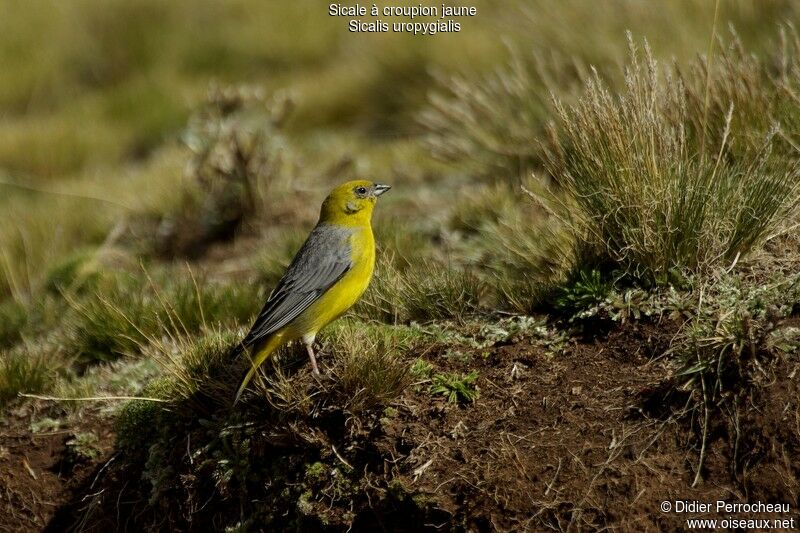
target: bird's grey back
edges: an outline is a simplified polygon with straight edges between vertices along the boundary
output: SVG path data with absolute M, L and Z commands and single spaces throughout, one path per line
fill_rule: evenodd
M 257 344 L 271 334 L 287 325 L 316 301 L 352 267 L 350 238 L 352 234 L 352 229 L 320 223 L 312 231 L 294 258 L 276 287 L 272 292 L 250 331 L 241 344 L 247 347 Z

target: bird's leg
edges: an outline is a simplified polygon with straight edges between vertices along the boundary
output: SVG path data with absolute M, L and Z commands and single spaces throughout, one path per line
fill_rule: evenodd
M 312 371 L 314 375 L 319 376 L 320 374 L 315 355 L 313 347 L 313 340 L 305 343 L 312 367 Z

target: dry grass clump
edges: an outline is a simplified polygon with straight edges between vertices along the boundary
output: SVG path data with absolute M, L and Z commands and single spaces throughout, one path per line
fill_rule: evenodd
M 508 211 L 496 221 L 483 227 L 477 240 L 483 251 L 480 261 L 487 268 L 501 306 L 520 313 L 530 313 L 537 309 L 549 296 L 554 287 L 562 283 L 573 269 L 582 262 L 576 251 L 576 236 L 570 233 L 563 222 L 535 205 L 519 205 Z M 530 194 L 536 188 L 524 189 Z
M 780 141 L 773 144 L 782 156 L 797 158 L 800 117 L 798 113 L 798 93 L 800 89 L 800 42 L 794 28 L 789 25 L 781 29 L 777 53 L 757 55 L 747 50 L 738 34 L 733 29 L 727 42 L 721 38 L 717 40 L 712 57 L 699 56 L 685 70 L 675 65 L 676 75 L 684 85 L 690 136 L 693 142 L 713 154 L 724 144 L 726 153 L 732 157 L 745 158 L 763 145 L 765 137 L 773 130 L 777 130 Z M 733 136 L 722 142 L 728 120 Z
M 474 236 L 487 227 L 496 224 L 510 213 L 519 211 L 524 202 L 519 189 L 503 182 L 487 185 L 476 185 L 472 186 L 460 195 L 450 210 L 448 218 L 448 227 L 459 234 L 456 238 L 463 236 L 468 237 Z M 470 250 L 458 251 L 467 255 Z
M 220 284 L 199 282 L 188 272 L 182 280 L 163 280 L 158 284 L 152 281 L 133 278 L 112 279 L 98 288 L 98 292 L 88 297 L 71 301 L 72 313 L 67 318 L 66 352 L 82 363 L 88 364 L 140 353 L 143 346 L 154 343 L 165 336 L 171 338 L 190 336 L 219 325 L 233 326 L 250 320 L 263 299 L 258 289 L 247 284 Z
M 463 197 L 453 208 L 450 215 L 450 227 L 454 230 L 452 246 L 456 254 L 475 269 L 485 281 L 487 299 L 504 309 L 522 313 L 531 313 L 538 307 L 554 287 L 563 281 L 576 264 L 574 236 L 564 229 L 564 223 L 538 203 L 530 201 L 534 193 L 551 197 L 545 185 L 533 179 L 526 179 L 520 188 L 501 183 L 474 189 Z
M 429 95 L 428 107 L 419 114 L 418 120 L 426 133 L 425 141 L 433 156 L 463 165 L 470 173 L 486 178 L 515 181 L 541 166 L 542 154 L 540 143 L 547 123 L 552 115 L 551 93 L 562 99 L 570 99 L 576 95 L 591 66 L 613 77 L 609 84 L 616 89 L 622 81 L 610 71 L 625 59 L 624 31 L 631 30 L 650 39 L 659 57 L 688 61 L 699 51 L 707 48 L 709 28 L 731 24 L 745 29 L 744 42 L 762 48 L 776 19 L 793 16 L 794 8 L 790 2 L 755 3 L 751 1 L 720 4 L 717 14 L 713 2 L 671 2 L 657 10 L 632 0 L 616 0 L 606 13 L 588 9 L 581 1 L 547 2 L 537 1 L 511 2 L 504 11 L 504 32 L 511 42 L 524 42 L 525 48 L 512 47 L 511 58 L 505 65 L 488 74 L 438 76 L 438 88 Z M 727 88 L 737 92 L 748 87 L 720 87 L 718 94 L 723 97 Z M 730 65 L 744 75 L 749 65 Z M 758 101 L 742 103 L 755 110 Z M 719 70 L 725 76 L 729 65 Z M 704 89 L 698 93 L 704 103 Z M 701 58 L 698 67 L 702 69 L 704 62 Z M 590 26 L 593 31 L 580 31 Z
M 669 72 L 660 70 L 646 47 L 643 60 L 632 46 L 631 62 L 626 71 L 625 88 L 618 96 L 611 92 L 596 73 L 587 83 L 585 93 L 576 105 L 556 104 L 560 131 L 548 155 L 547 168 L 563 189 L 564 199 L 560 201 L 561 215 L 587 255 L 610 260 L 635 278 L 651 282 L 666 282 L 684 270 L 702 271 L 719 264 L 729 264 L 756 248 L 798 203 L 798 171 L 795 164 L 785 158 L 773 157 L 774 136 L 767 136 L 757 150 L 738 160 L 725 157 L 730 139 L 744 132 L 733 131 L 730 113 L 718 135 L 720 142 L 711 156 L 690 138 L 692 120 L 684 99 L 684 84 Z
M 479 79 L 471 79 L 465 76 L 439 77 L 439 89 L 429 95 L 429 106 L 420 113 L 418 120 L 426 131 L 425 142 L 435 157 L 448 161 L 461 163 L 471 172 L 483 178 L 516 181 L 529 175 L 541 162 L 541 144 L 539 140 L 551 111 L 550 94 L 555 91 L 563 95 L 580 79 L 582 70 L 563 58 L 546 61 L 538 55 L 525 56 L 512 50 L 510 60 L 506 66 Z
M 53 354 L 33 350 L 28 347 L 21 345 L 11 349 L 0 349 L 0 407 L 16 398 L 19 393 L 39 393 L 50 387 L 57 372 L 64 365 Z
M 391 328 L 380 325 L 376 326 L 353 321 L 347 321 L 337 327 L 332 335 L 333 341 L 331 348 L 334 359 L 332 372 L 342 396 L 347 399 L 347 407 L 350 412 L 359 413 L 373 410 L 387 405 L 401 394 L 404 389 L 412 382 L 408 353 L 419 340 L 414 333 L 404 328 Z
M 345 319 L 333 325 L 320 336 L 321 348 L 316 352 L 322 367 L 323 377 L 321 381 L 313 379 L 305 373 L 298 374 L 298 365 L 302 368 L 307 366 L 306 350 L 298 343 L 281 350 L 261 370 L 262 379 L 253 382 L 257 398 L 263 398 L 283 416 L 307 416 L 329 405 L 335 405 L 355 415 L 372 412 L 386 406 L 399 396 L 412 381 L 409 352 L 420 343 L 419 333 L 410 329 Z
M 379 320 L 390 324 L 447 319 L 461 320 L 479 311 L 482 296 L 484 292 L 484 283 L 476 274 L 469 269 L 446 264 L 432 259 L 426 259 L 412 265 L 401 260 L 399 265 L 387 254 L 383 254 L 378 261 L 375 275 L 369 287 L 355 309 L 357 315 L 367 320 Z

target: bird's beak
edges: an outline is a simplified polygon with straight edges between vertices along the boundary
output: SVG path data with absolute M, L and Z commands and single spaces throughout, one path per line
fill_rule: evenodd
M 391 187 L 391 186 L 383 184 L 375 184 L 374 187 L 374 195 L 377 197 L 383 194 L 392 188 Z

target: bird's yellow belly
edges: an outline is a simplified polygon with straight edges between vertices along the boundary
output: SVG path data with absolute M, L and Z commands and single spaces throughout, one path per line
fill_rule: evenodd
M 365 291 L 369 284 L 374 270 L 375 256 L 374 243 L 371 232 L 365 236 L 355 235 L 353 239 L 354 259 L 353 267 L 332 287 L 288 326 L 284 336 L 285 340 L 301 338 L 306 335 L 314 335 L 328 324 L 338 318 L 354 305 Z M 363 239 L 368 242 L 357 242 Z

